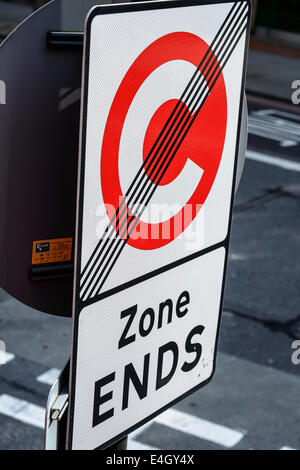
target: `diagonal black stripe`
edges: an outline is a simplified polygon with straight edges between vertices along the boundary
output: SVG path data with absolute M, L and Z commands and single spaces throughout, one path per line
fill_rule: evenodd
M 211 91 L 215 84 L 220 74 L 225 66 L 237 44 L 245 30 L 247 26 L 246 24 L 235 41 L 233 46 L 221 69 L 219 69 L 217 75 L 213 81 L 210 91 Z M 104 278 L 101 283 L 96 294 L 98 295 L 106 279 L 114 265 L 125 245 L 127 240 L 123 240 L 119 240 L 119 244 L 122 244 L 121 248 L 116 255 L 112 265 Z M 204 102 L 202 104 L 195 114 L 192 120 L 189 125 L 176 148 L 173 155 L 177 152 L 192 125 L 200 111 Z M 102 275 L 106 268 L 105 266 L 97 280 L 95 285 L 97 285 L 102 276 Z M 136 220 L 134 225 L 131 229 L 131 231 L 127 239 L 129 238 L 136 225 L 140 221 Z M 223 53 L 222 59 L 221 57 L 220 62 L 223 60 L 228 49 Z M 152 195 L 151 193 L 145 205 L 151 199 Z M 162 178 L 167 168 L 166 168 L 163 174 L 159 177 Z M 134 220 L 134 217 L 131 219 Z M 157 184 L 159 184 L 159 180 L 158 182 Z
M 182 123 L 184 117 L 188 112 L 192 115 L 202 97 L 206 93 L 206 88 L 204 88 L 201 93 L 191 110 L 189 109 L 184 113 L 169 140 L 163 151 L 167 149 L 168 145 L 171 143 L 179 128 Z M 209 78 L 210 73 L 214 65 L 222 60 L 230 45 L 229 43 L 222 54 L 221 59 L 215 57 L 211 64 L 209 69 L 206 74 L 205 79 Z M 198 88 L 192 100 L 192 103 L 197 96 L 203 85 L 205 85 L 205 80 Z M 229 39 L 231 34 L 234 30 L 234 29 L 241 17 L 241 14 L 231 29 L 229 35 Z M 153 179 L 155 181 L 158 176 L 162 166 L 162 164 L 159 169 L 156 173 Z M 164 163 L 170 154 L 171 148 L 162 162 Z M 184 127 L 184 125 L 180 131 L 177 135 L 177 138 L 180 137 L 180 133 L 181 133 Z M 151 172 L 149 176 L 150 177 L 152 176 L 153 172 Z M 152 185 L 148 183 L 148 187 Z M 216 70 L 216 66 L 215 68 L 214 70 Z M 136 199 L 139 200 L 139 198 Z M 245 15 L 244 18 L 245 20 Z
M 205 74 L 205 78 L 198 88 L 192 99 L 192 103 L 193 102 L 199 91 L 205 82 L 206 79 L 209 75 L 213 66 L 217 61 L 217 57 L 215 57 L 207 73 L 207 77 Z M 110 240 L 110 245 L 106 251 L 103 258 L 100 261 L 102 264 L 109 255 L 110 251 L 114 248 L 113 245 L 118 244 L 118 240 Z M 172 140 L 177 131 L 179 126 L 184 118 L 186 114 L 185 112 L 180 121 L 164 149 L 163 153 L 167 148 Z M 89 280 L 88 284 L 81 296 L 84 297 L 88 291 L 95 278 L 97 273 L 95 272 L 93 276 Z M 238 19 L 233 26 L 230 31 L 228 35 L 227 40 L 229 38 L 237 23 L 241 15 L 240 15 Z M 122 224 L 121 230 L 126 225 L 127 228 L 128 224 L 128 216 Z M 164 162 L 172 150 L 177 141 L 175 141 L 168 152 L 167 156 L 164 160 Z M 100 257 L 105 246 L 104 246 L 100 252 L 94 264 L 96 264 Z M 140 194 L 142 193 L 144 188 L 139 192 L 139 194 L 136 198 L 134 203 L 140 200 L 139 199 Z M 150 179 L 148 186 L 147 193 L 151 188 L 152 182 Z M 198 100 L 199 101 L 205 92 L 205 86 Z M 127 232 L 122 232 L 121 239 L 125 234 Z M 206 65 L 207 66 L 209 65 L 209 61 Z M 151 176 L 155 169 L 154 167 Z M 178 134 L 177 139 L 180 138 Z M 180 132 L 182 132 L 183 126 Z M 99 276 L 96 282 L 98 282 Z M 161 165 L 159 172 L 162 167 Z M 155 176 L 157 177 L 158 172 Z M 155 188 L 158 186 L 156 184 Z M 144 194 L 144 199 L 146 196 Z M 93 288 L 95 286 L 95 282 L 94 284 Z M 105 266 L 107 266 L 107 262 Z
M 82 295 L 84 297 L 88 290 L 90 286 L 93 282 L 95 278 L 96 274 L 95 272 L 87 286 Z M 115 243 L 113 243 L 117 240 L 112 240 L 110 246 L 104 255 L 104 259 L 101 260 L 101 263 L 103 263 L 105 259 L 109 254 L 110 249 L 112 248 Z M 158 176 L 165 162 L 169 155 L 172 148 L 171 148 L 167 156 L 164 160 L 163 164 L 160 167 L 159 171 L 156 173 L 155 178 Z M 234 29 L 241 16 L 240 14 L 239 19 L 235 22 L 235 23 L 233 27 L 232 27 L 228 36 L 229 36 L 230 39 L 230 35 Z M 126 228 L 128 225 L 128 218 L 127 218 L 122 225 L 124 226 L 126 223 Z M 210 72 L 213 64 L 217 61 L 216 57 L 215 59 L 209 70 L 207 76 Z M 205 89 L 204 89 L 197 102 L 197 104 L 205 91 Z M 181 133 L 184 128 L 188 121 L 189 120 L 187 120 L 181 130 Z M 223 54 L 222 58 L 228 49 L 229 45 L 228 44 L 227 48 Z M 151 186 L 152 182 L 150 181 L 149 185 L 151 190 Z M 123 232 L 121 236 L 123 239 L 123 235 L 127 232 Z M 176 143 L 176 141 L 173 145 L 173 148 Z M 99 275 L 96 283 L 97 284 L 99 277 Z M 197 93 L 193 96 L 196 96 L 198 92 L 197 90 Z M 101 252 L 98 257 L 99 260 L 99 258 L 101 254 Z M 178 135 L 177 137 L 177 138 L 181 135 Z M 107 262 L 105 266 L 106 267 L 107 266 Z M 95 286 L 95 282 L 94 284 L 93 288 Z M 201 88 L 202 84 L 201 85 L 199 88 Z M 243 13 L 246 11 L 245 9 Z M 170 140 L 172 140 L 172 136 Z M 156 189 L 157 185 L 155 185 Z M 144 195 L 145 199 L 146 195 Z M 192 102 L 194 99 L 193 97 Z M 138 200 L 138 198 L 135 199 Z M 97 259 L 96 262 L 98 261 Z
M 180 124 L 185 116 L 185 112 L 181 119 L 169 141 L 165 147 L 164 151 L 166 150 L 173 137 L 176 133 Z M 91 270 L 95 266 L 109 240 L 108 241 L 107 239 L 98 256 L 94 262 L 92 267 Z M 95 277 L 96 273 L 94 273 L 82 295 L 84 297 Z M 197 91 L 193 97 L 191 102 L 193 102 L 196 96 L 203 85 L 203 83 L 202 82 Z M 112 247 L 114 243 L 113 241 L 106 253 L 106 258 L 109 254 L 109 252 Z M 207 76 L 208 76 L 214 63 L 217 60 L 216 57 L 209 69 L 208 72 Z M 234 25 L 231 29 L 229 35 L 230 35 L 238 21 L 241 15 L 240 15 Z M 124 221 L 123 226 L 126 224 L 127 227 L 128 216 Z M 155 166 L 152 170 L 151 175 L 155 169 Z M 158 175 L 158 172 L 155 176 L 156 179 Z M 137 197 L 134 203 L 139 199 Z M 105 258 L 101 260 L 102 264 Z M 206 65 L 206 68 L 209 63 L 209 61 Z M 150 188 L 146 190 L 148 192 Z M 177 140 L 178 138 L 180 136 L 177 136 Z M 140 195 L 141 193 L 143 191 L 140 191 Z M 124 212 L 124 210 L 122 214 L 123 216 Z M 175 141 L 174 146 L 176 142 L 177 141 Z M 146 195 L 144 195 L 145 199 Z M 170 152 L 172 149 L 171 147 Z M 162 167 L 161 165 L 160 170 Z M 122 226 L 121 231 L 123 228 Z M 151 181 L 150 184 L 152 184 Z M 203 96 L 203 91 L 202 94 Z M 170 151 L 168 154 L 169 155 Z M 119 231 L 120 233 L 120 228 Z M 84 287 L 83 285 L 82 288 Z
M 97 284 L 100 276 L 98 276 L 98 278 L 96 282 L 96 283 L 95 282 L 93 288 L 92 292 L 93 292 L 95 285 L 96 284 Z M 96 273 L 95 273 L 89 284 L 91 284 L 93 281 L 95 277 Z M 227 48 L 225 52 L 223 54 L 222 59 L 223 57 L 224 56 L 226 51 L 227 51 L 229 46 L 227 46 Z M 109 249 L 111 248 L 114 243 L 115 239 L 111 244 L 110 248 Z M 182 129 L 184 129 L 185 125 L 187 124 L 188 120 L 187 120 L 185 124 Z M 85 295 L 85 294 L 88 289 L 89 288 L 87 288 L 84 293 L 83 295 Z M 107 255 L 109 252 L 109 251 L 105 254 Z M 198 100 L 197 104 L 199 102 L 199 98 Z M 105 266 L 106 268 L 107 264 L 107 262 Z M 100 261 L 103 263 L 103 260 Z M 121 242 L 120 240 L 119 242 Z M 181 131 L 182 133 L 182 130 Z M 123 239 L 123 236 L 122 237 Z
M 237 4 L 235 4 L 231 9 L 214 39 L 213 42 L 203 58 L 193 76 L 175 107 L 169 118 L 145 160 L 144 164 L 140 169 L 136 177 L 132 183 L 125 196 L 126 197 L 131 190 L 140 174 L 143 170 L 147 159 L 149 159 L 156 145 L 166 130 L 172 118 L 177 110 L 189 88 L 197 74 L 198 74 L 199 70 L 205 61 L 208 55 L 212 50 L 213 45 L 221 33 L 228 19 L 231 15 L 235 8 Z M 90 264 L 103 240 L 103 237 L 97 245 L 82 272 L 81 277 L 83 277 Z M 112 225 L 120 210 L 120 206 L 111 220 L 103 235 L 107 232 Z M 231 23 L 230 22 L 218 42 L 216 47 L 218 46 L 226 33 Z M 190 96 L 198 82 L 199 78 L 198 79 L 190 91 L 188 97 L 185 99 L 189 99 Z M 176 122 L 180 113 L 184 106 L 181 106 L 179 113 L 175 119 Z M 87 276 L 88 277 L 90 273 L 93 269 L 96 263 L 94 263 Z M 243 2 L 238 5 L 236 15 L 239 10 Z M 121 206 L 125 200 L 125 197 L 121 203 Z M 234 18 L 230 21 L 232 22 Z
M 154 144 L 153 147 L 150 152 L 149 157 L 157 142 L 161 138 L 167 127 L 174 114 L 178 108 L 179 106 L 180 101 L 183 101 L 184 97 L 185 94 L 193 81 L 199 70 L 202 63 L 206 58 L 208 53 L 211 48 L 208 48 L 207 53 L 206 53 L 197 69 L 194 74 L 188 85 L 184 91 L 179 101 L 175 107 L 167 122 L 164 127 L 157 140 Z M 212 48 L 212 46 L 220 33 L 237 4 L 235 4 L 231 9 L 226 17 L 211 46 Z M 136 180 L 136 178 L 135 178 L 125 196 L 126 197 L 131 190 Z M 101 241 L 100 241 L 91 256 L 90 259 L 91 260 L 96 252 Z M 82 276 L 83 276 L 89 263 L 89 261 L 82 272 Z M 143 165 L 139 171 L 138 175 L 140 174 L 143 169 Z M 241 4 L 239 4 L 238 9 L 240 8 Z M 112 218 L 111 223 L 113 223 L 113 219 Z M 109 227 L 109 225 L 106 230 L 107 231 Z
M 206 81 L 209 76 L 212 69 L 215 63 L 219 62 L 218 58 L 215 56 L 214 60 L 212 61 L 208 71 L 204 73 L 206 73 L 204 81 L 200 84 L 195 93 L 190 104 L 186 106 L 188 106 L 184 113 L 181 117 L 180 120 L 176 126 L 169 139 L 163 150 L 161 155 L 163 156 L 165 152 L 171 143 L 173 139 L 176 135 L 178 139 L 183 129 L 182 127 L 180 131 L 177 135 L 177 132 L 184 119 L 187 114 L 192 114 L 200 100 L 206 91 Z M 147 184 L 150 190 L 151 186 L 157 178 L 162 167 L 162 164 L 159 170 L 155 174 L 154 178 L 146 182 L 146 184 L 141 190 L 133 203 L 134 204 L 140 201 L 139 197 Z M 200 91 L 203 85 L 205 85 L 196 103 L 191 110 L 189 108 L 191 104 L 195 99 Z M 152 178 L 153 173 L 161 162 L 159 160 L 156 166 L 152 169 L 149 175 L 149 178 Z M 166 156 L 163 160 L 163 164 L 170 154 L 171 151 L 174 146 L 174 141 Z M 241 17 L 241 14 L 230 31 L 229 36 L 233 31 L 238 22 Z M 227 48 L 228 51 L 229 44 Z
M 102 253 L 106 246 L 109 241 L 109 239 L 105 240 L 103 244 L 103 238 L 102 238 L 99 243 L 91 257 L 86 267 L 88 267 L 92 261 L 96 252 L 98 251 L 98 248 L 102 241 L 102 246 L 98 255 L 92 264 L 91 268 L 90 268 L 85 280 L 83 280 L 82 284 L 81 289 L 83 288 L 85 284 L 97 263 L 102 254 Z M 118 214 L 123 205 L 124 199 L 123 200 L 123 201 L 119 207 L 113 218 L 110 223 L 110 227 L 111 226 L 115 219 L 117 218 L 119 220 L 117 220 L 115 225 L 119 224 L 119 221 L 120 217 L 116 218 Z M 209 50 L 208 50 L 205 57 L 204 58 L 201 62 L 200 65 L 202 64 L 201 63 L 205 62 L 207 56 L 209 52 Z M 197 80 L 189 94 L 189 96 L 197 84 L 198 80 Z M 175 121 L 177 120 L 180 113 L 181 113 L 182 107 L 181 108 L 175 119 Z M 165 139 L 164 139 L 160 146 L 160 149 L 163 144 Z M 123 209 L 121 216 L 121 218 L 124 214 L 124 211 Z M 108 227 L 105 232 L 107 232 L 109 228 L 109 227 Z M 156 154 L 152 160 L 153 161 L 156 156 Z M 82 276 L 83 277 L 84 276 L 84 272 L 83 271 Z M 221 41 L 223 37 L 222 36 L 219 42 Z M 87 286 L 86 290 L 90 287 L 88 286 Z M 131 186 L 131 188 L 134 184 L 134 182 Z M 171 127 L 175 124 L 173 123 Z M 192 78 L 191 82 L 194 79 Z M 153 149 L 156 146 L 154 145 Z M 198 70 L 200 67 L 199 65 Z M 151 161 L 150 166 L 152 163 Z M 128 190 L 127 195 L 129 192 Z M 159 139 L 156 140 L 159 141 Z M 142 168 L 143 170 L 143 165 Z M 137 177 L 135 180 L 136 181 Z M 129 203 L 131 202 L 130 200 Z
M 109 270 L 106 274 L 101 283 L 96 294 L 93 296 L 91 296 L 84 301 L 83 300 L 83 304 L 85 304 L 85 302 L 90 305 L 91 304 L 97 302 L 101 289 L 110 273 L 113 267 L 123 250 L 126 245 L 126 241 L 125 241 L 116 255 L 112 265 Z M 247 26 L 244 27 L 246 28 L 244 28 L 239 36 L 238 40 L 239 40 L 242 35 L 245 31 Z M 227 61 L 228 60 L 230 56 L 229 56 L 226 61 L 224 65 L 226 65 Z M 135 226 L 132 226 L 132 231 L 134 230 Z M 219 77 L 216 77 L 216 81 L 217 79 Z M 238 41 L 236 41 L 235 46 L 236 44 Z
M 120 255 L 126 245 L 126 240 L 124 241 L 121 238 L 121 242 L 123 241 L 123 243 L 120 249 L 116 255 L 110 268 L 103 279 L 95 295 L 90 297 L 85 300 L 89 301 L 89 305 L 91 303 L 90 299 L 94 299 L 93 303 L 97 302 L 97 298 L 101 289 L 110 273 L 113 268 L 113 267 Z M 247 24 L 243 29 L 239 35 L 237 40 L 234 44 L 233 51 L 247 27 Z M 222 71 L 223 70 L 220 70 L 212 86 L 213 87 L 219 76 Z M 231 54 L 230 54 L 226 60 L 222 69 L 224 68 L 226 64 L 229 59 Z M 131 233 L 129 234 L 129 238 L 130 236 L 136 225 L 136 223 L 132 228 Z M 190 126 L 193 124 L 191 122 Z M 188 129 L 186 133 L 187 135 L 188 131 Z

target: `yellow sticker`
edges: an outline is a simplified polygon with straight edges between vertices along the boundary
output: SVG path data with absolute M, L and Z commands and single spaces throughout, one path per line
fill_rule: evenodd
M 32 265 L 50 263 L 65 262 L 71 260 L 72 252 L 72 238 L 61 238 L 59 239 L 52 239 L 35 241 L 33 242 L 32 257 Z

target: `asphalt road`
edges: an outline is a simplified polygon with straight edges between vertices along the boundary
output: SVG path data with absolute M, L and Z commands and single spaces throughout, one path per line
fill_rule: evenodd
M 187 449 L 263 449 L 300 448 L 300 395 L 300 366 L 292 363 L 292 342 L 300 336 L 300 261 L 300 185 L 299 181 L 300 161 L 300 108 L 268 102 L 249 96 L 250 130 L 248 152 L 243 175 L 236 198 L 228 273 L 216 373 L 211 384 L 184 400 L 169 412 L 134 433 L 129 444 L 131 448 Z M 13 354 L 7 364 L 0 367 L 0 449 L 41 449 L 43 445 L 43 415 L 50 384 L 56 372 L 48 369 L 61 369 L 69 356 L 71 329 L 71 320 L 48 316 L 25 307 L 2 292 L 0 299 L 0 339 L 5 341 L 8 352 Z

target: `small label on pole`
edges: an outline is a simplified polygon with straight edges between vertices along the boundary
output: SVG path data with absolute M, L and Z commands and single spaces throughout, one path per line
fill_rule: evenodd
M 72 252 L 72 238 L 60 238 L 58 239 L 53 239 L 34 241 L 32 251 L 32 265 L 53 263 L 62 262 L 66 262 L 71 260 Z

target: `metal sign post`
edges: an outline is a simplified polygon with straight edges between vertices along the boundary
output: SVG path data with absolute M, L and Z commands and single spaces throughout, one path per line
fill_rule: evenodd
M 68 445 L 69 449 L 91 449 L 107 447 L 187 395 L 208 383 L 214 373 L 234 196 L 244 89 L 246 55 L 249 31 L 250 1 L 185 1 L 179 0 L 96 7 L 87 18 L 84 54 L 84 81 L 81 124 L 80 175 L 77 211 L 77 242 L 75 250 L 75 277 Z
M 68 396 L 68 389 L 69 379 L 70 365 L 69 361 L 52 386 L 50 390 L 46 407 L 45 422 L 45 450 L 64 450 L 66 446 L 66 432 L 67 418 Z

